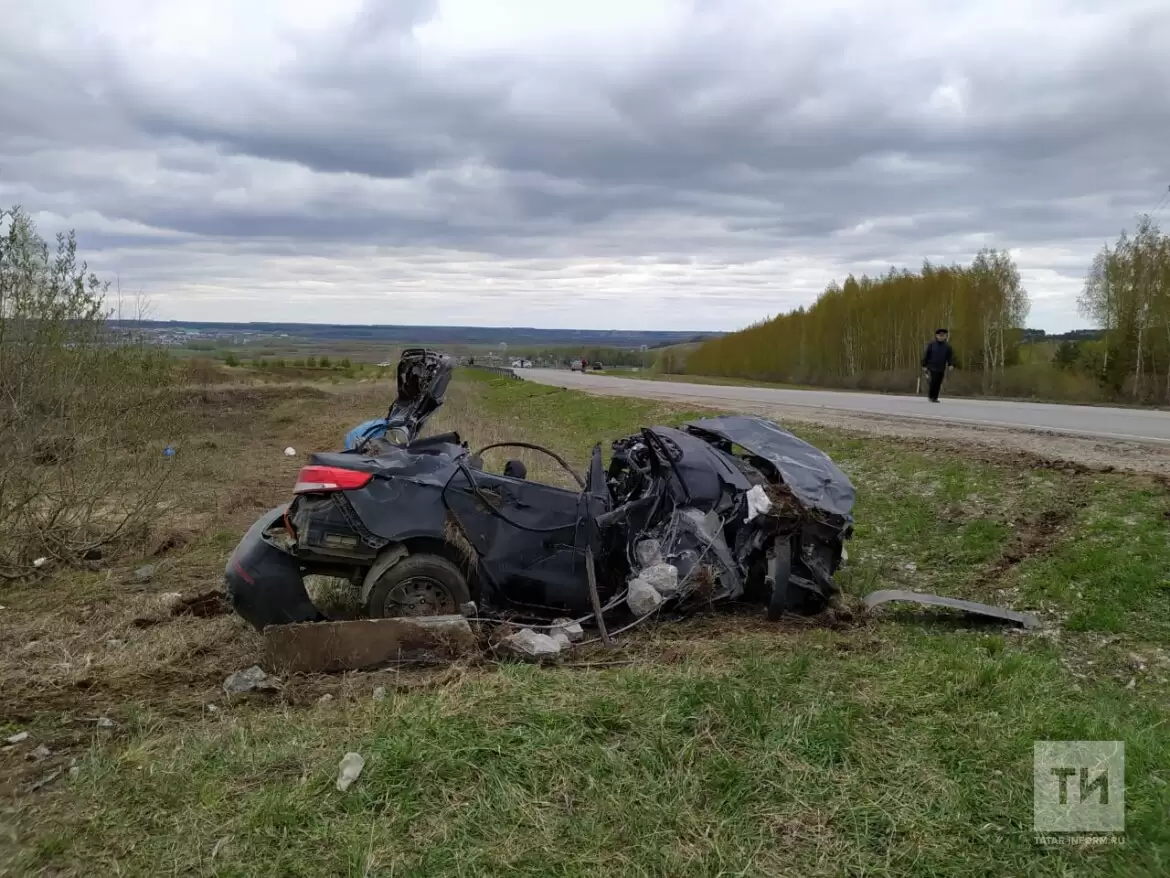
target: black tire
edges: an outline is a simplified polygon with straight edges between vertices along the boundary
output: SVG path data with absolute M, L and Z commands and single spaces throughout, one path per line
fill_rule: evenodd
M 471 600 L 466 578 L 454 563 L 438 555 L 421 553 L 408 556 L 391 567 L 381 576 L 371 589 L 367 603 L 367 612 L 371 618 L 457 614 L 460 606 Z M 408 592 L 411 588 L 418 593 L 417 599 L 411 600 Z

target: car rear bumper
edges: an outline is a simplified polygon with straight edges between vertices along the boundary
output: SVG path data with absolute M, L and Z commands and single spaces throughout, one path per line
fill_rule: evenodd
M 282 518 L 288 508 L 286 504 L 271 510 L 255 522 L 236 547 L 225 568 L 225 593 L 234 610 L 257 629 L 262 631 L 266 626 L 324 620 L 324 616 L 319 612 L 308 595 L 297 559 L 268 541 L 264 533 Z

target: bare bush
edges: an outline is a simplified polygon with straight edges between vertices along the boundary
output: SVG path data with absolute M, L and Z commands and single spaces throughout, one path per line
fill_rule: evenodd
M 162 452 L 178 431 L 174 370 L 164 349 L 146 344 L 125 322 L 111 323 L 107 287 L 78 260 L 74 234 L 59 235 L 53 250 L 39 234 L 30 216 L 19 208 L 0 212 L 0 579 L 18 579 L 33 569 L 33 560 L 42 557 L 73 563 L 136 533 L 149 522 L 173 461 Z

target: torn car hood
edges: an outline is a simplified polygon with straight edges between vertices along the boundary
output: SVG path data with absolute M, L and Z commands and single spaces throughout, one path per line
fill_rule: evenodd
M 687 423 L 686 429 L 695 433 L 712 435 L 739 446 L 754 455 L 772 464 L 796 497 L 805 505 L 842 518 L 851 523 L 856 491 L 850 480 L 824 452 L 773 423 L 761 418 L 746 416 L 721 416 Z

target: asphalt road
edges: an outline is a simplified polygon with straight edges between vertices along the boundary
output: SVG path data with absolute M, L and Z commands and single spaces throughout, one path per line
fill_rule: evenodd
M 1011 401 L 947 398 L 944 390 L 942 402 L 933 405 L 924 397 L 849 392 L 713 385 L 638 379 L 546 369 L 516 369 L 527 381 L 611 395 L 696 402 L 733 408 L 739 405 L 758 407 L 802 407 L 825 411 L 837 411 L 902 420 L 942 421 L 953 424 L 1039 431 L 1112 440 L 1170 443 L 1170 413 L 1149 410 L 1092 406 L 1061 405 Z

